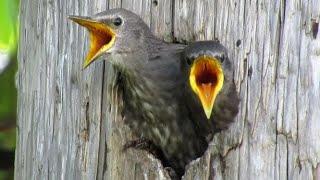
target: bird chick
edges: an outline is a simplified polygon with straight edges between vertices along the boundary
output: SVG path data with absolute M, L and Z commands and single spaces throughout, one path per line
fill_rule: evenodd
M 183 56 L 182 69 L 184 76 L 189 78 L 185 82 L 185 97 L 191 119 L 196 123 L 196 127 L 201 129 L 197 131 L 205 136 L 211 135 L 214 133 L 227 128 L 234 119 L 238 112 L 238 108 L 240 101 L 233 78 L 233 65 L 228 57 L 227 49 L 217 41 L 201 41 L 192 43 L 184 49 Z

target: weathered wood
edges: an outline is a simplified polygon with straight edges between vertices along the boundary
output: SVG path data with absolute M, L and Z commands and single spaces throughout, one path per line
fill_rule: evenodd
M 128 127 L 124 126 L 121 114 L 121 97 L 114 85 L 116 75 L 109 63 L 100 61 L 95 63 L 86 70 L 82 70 L 82 63 L 88 47 L 87 34 L 84 30 L 67 19 L 67 15 L 90 15 L 108 8 L 124 7 L 133 11 L 141 16 L 157 36 L 168 41 L 176 40 L 182 42 L 206 39 L 219 39 L 229 50 L 229 57 L 234 60 L 235 71 L 234 76 L 241 99 L 241 109 L 234 124 L 227 130 L 215 136 L 204 156 L 196 160 L 189 165 L 184 179 L 320 179 L 320 173 L 320 104 L 320 34 L 315 27 L 319 29 L 320 13 L 320 0 L 304 1 L 300 0 L 282 1 L 246 1 L 202 0 L 198 1 L 172 0 L 151 1 L 125 0 L 42 1 L 38 4 L 29 0 L 23 0 L 21 4 L 21 14 L 19 58 L 19 69 L 17 77 L 18 97 L 18 129 L 15 168 L 15 179 L 168 179 L 168 175 L 158 160 L 146 152 L 131 149 L 123 153 L 122 145 L 133 138 Z

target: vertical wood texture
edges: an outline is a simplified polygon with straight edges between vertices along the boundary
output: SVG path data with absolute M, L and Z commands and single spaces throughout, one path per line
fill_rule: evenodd
M 125 152 L 121 150 L 124 143 L 132 138 L 130 131 L 124 124 L 119 112 L 121 108 L 121 94 L 118 94 L 114 84 L 116 76 L 110 64 L 101 61 L 95 63 L 86 70 L 82 70 L 83 59 L 88 48 L 87 35 L 84 30 L 67 19 L 67 15 L 90 15 L 109 8 L 123 7 L 140 15 L 158 37 L 167 41 L 187 42 L 208 39 L 217 39 L 228 48 L 230 57 L 234 60 L 235 71 L 234 76 L 241 99 L 241 109 L 234 124 L 227 130 L 215 136 L 204 156 L 192 162 L 189 166 L 183 179 L 320 179 L 320 34 L 319 30 L 320 12 L 320 0 L 283 0 L 279 1 L 237 0 L 201 0 L 197 1 L 175 0 L 100 0 L 38 1 L 25 0 L 21 2 L 20 17 L 21 21 L 20 32 L 19 69 L 17 77 L 18 99 L 18 128 L 15 168 L 15 179 L 168 179 L 168 175 L 159 162 L 146 152 L 132 149 Z

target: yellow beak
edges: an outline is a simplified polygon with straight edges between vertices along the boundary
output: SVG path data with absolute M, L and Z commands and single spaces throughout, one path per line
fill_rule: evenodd
M 218 94 L 222 88 L 224 79 L 223 71 L 219 60 L 213 57 L 207 56 L 200 56 L 194 60 L 193 64 L 192 64 L 190 73 L 189 78 L 189 82 L 193 91 L 199 98 L 207 118 L 207 119 L 211 119 L 210 118 L 215 100 Z
M 85 68 L 89 65 L 95 60 L 104 52 L 108 51 L 113 45 L 115 41 L 115 34 L 113 30 L 108 26 L 104 23 L 93 20 L 87 17 L 71 16 L 68 18 L 70 19 L 78 24 L 87 28 L 90 34 L 90 48 L 84 63 L 84 68 Z

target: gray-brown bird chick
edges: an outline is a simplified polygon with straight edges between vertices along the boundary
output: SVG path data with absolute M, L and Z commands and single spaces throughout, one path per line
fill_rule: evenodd
M 200 127 L 209 123 L 204 113 L 199 111 L 207 101 L 210 103 L 207 97 L 203 102 L 193 98 L 195 94 L 202 99 L 199 95 L 188 86 L 191 75 L 187 74 L 189 67 L 184 64 L 189 56 L 187 51 L 199 51 L 196 47 L 191 46 L 185 50 L 186 45 L 173 44 L 165 43 L 154 36 L 142 19 L 132 12 L 122 9 L 114 9 L 102 12 L 91 17 L 87 17 L 71 16 L 70 19 L 87 28 L 90 34 L 90 48 L 84 66 L 86 67 L 99 57 L 101 57 L 112 64 L 115 70 L 121 74 L 121 80 L 118 85 L 123 94 L 124 108 L 124 114 L 126 118 L 126 122 L 137 136 L 148 140 L 158 147 L 163 155 L 162 160 L 165 166 L 170 166 L 175 170 L 179 177 L 183 176 L 185 165 L 190 161 L 202 155 L 207 148 L 206 134 L 200 130 L 204 128 L 206 133 L 213 133 L 208 127 Z M 217 99 L 212 102 L 220 100 L 218 93 L 222 94 L 221 90 L 223 85 L 223 82 L 213 84 L 215 90 L 211 96 Z M 203 90 L 204 96 L 211 90 L 205 90 L 209 86 L 204 83 Z M 216 106 L 212 106 L 214 113 Z M 201 121 L 195 122 L 200 119 Z

